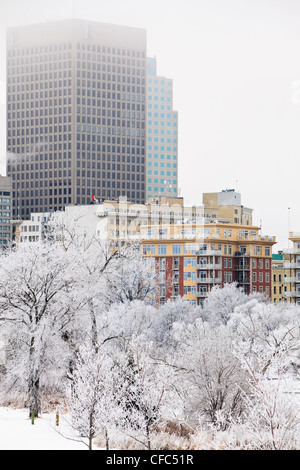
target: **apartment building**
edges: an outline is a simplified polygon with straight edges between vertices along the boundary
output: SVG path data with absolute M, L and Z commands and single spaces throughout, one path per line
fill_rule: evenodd
M 93 194 L 101 201 L 110 199 L 117 200 L 121 195 L 136 203 L 144 203 L 146 199 L 145 176 L 146 102 L 146 31 L 142 29 L 74 19 L 9 28 L 7 32 L 7 174 L 12 180 L 14 218 L 29 219 L 31 213 L 42 213 L 61 210 L 68 204 L 88 204 Z
M 235 282 L 245 293 L 260 292 L 271 298 L 272 294 L 272 248 L 276 241 L 274 236 L 261 236 L 259 227 L 245 225 L 217 223 L 182 226 L 177 225 L 165 227 L 162 233 L 162 227 L 151 227 L 151 237 L 142 236 L 143 252 L 144 256 L 153 258 L 158 280 L 158 289 L 157 300 L 162 303 L 179 295 L 194 304 L 203 305 L 205 299 L 213 286 L 217 285 L 221 287 L 228 283 Z
M 273 303 L 278 304 L 284 301 L 284 279 L 283 258 L 283 254 L 284 253 L 280 252 L 272 255 L 272 297 Z
M 157 69 L 156 58 L 148 58 L 147 59 L 147 138 L 146 161 L 146 188 L 147 202 L 150 197 L 165 196 L 177 196 L 178 192 L 178 112 L 173 109 L 173 80 L 168 78 L 157 75 Z
M 283 255 L 284 287 L 283 298 L 284 296 L 284 301 L 298 305 L 300 305 L 300 233 L 294 232 L 289 232 L 289 239 L 292 243 L 292 248 L 282 250 Z

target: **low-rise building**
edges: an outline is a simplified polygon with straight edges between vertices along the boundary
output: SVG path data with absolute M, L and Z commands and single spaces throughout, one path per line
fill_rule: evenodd
M 283 249 L 283 258 L 284 280 L 284 299 L 286 302 L 293 303 L 300 305 L 300 233 L 290 232 L 289 239 L 292 243 L 293 247 L 288 249 Z
M 37 242 L 43 240 L 46 234 L 47 223 L 48 223 L 50 217 L 50 213 L 32 213 L 29 220 L 26 220 L 19 224 L 18 231 L 16 237 L 16 242 Z
M 277 304 L 281 303 L 284 299 L 284 279 L 283 258 L 283 254 L 284 253 L 280 252 L 272 255 L 272 297 L 273 303 Z

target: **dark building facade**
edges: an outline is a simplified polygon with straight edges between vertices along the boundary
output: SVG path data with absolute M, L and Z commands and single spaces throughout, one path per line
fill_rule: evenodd
M 13 194 L 13 217 L 29 218 L 31 212 L 49 212 L 62 209 L 67 204 L 88 204 L 94 195 L 99 201 L 124 197 L 135 203 L 145 203 L 145 173 L 146 53 L 146 31 L 141 29 L 73 19 L 12 28 L 7 31 L 7 148 L 8 154 L 7 175 L 11 177 Z

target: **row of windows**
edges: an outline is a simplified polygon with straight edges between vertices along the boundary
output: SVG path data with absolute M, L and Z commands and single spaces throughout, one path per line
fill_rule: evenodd
M 40 46 L 32 47 L 9 49 L 8 52 L 8 57 L 11 57 L 38 54 L 44 54 L 40 56 L 42 58 L 45 53 L 55 51 L 53 52 L 60 51 L 66 51 L 72 49 L 72 47 L 71 43 L 58 43 L 56 44 L 42 45 Z
M 130 66 L 112 65 L 104 63 L 87 61 L 88 62 L 82 61 L 77 61 L 77 76 L 83 76 L 82 73 L 84 70 L 91 70 L 99 72 L 109 73 L 126 75 L 132 75 L 143 76 L 145 75 L 145 71 L 144 67 L 136 66 L 134 62 Z M 40 66 L 40 70 L 43 71 L 43 66 Z M 67 63 L 63 65 L 67 68 Z M 47 70 L 47 65 L 45 65 L 45 70 Z
M 145 52 L 143 51 L 131 49 L 118 48 L 107 46 L 93 45 L 91 44 L 77 43 L 77 50 L 80 50 L 90 52 L 94 52 L 100 53 L 100 52 L 114 55 L 131 57 L 129 56 L 140 58 L 145 58 Z
M 144 190 L 144 183 L 127 182 L 113 179 L 112 181 L 106 179 L 102 181 L 92 181 L 91 185 L 91 181 L 81 180 L 77 180 L 77 190 L 78 194 L 85 194 L 85 190 L 89 192 L 91 187 L 93 188 L 97 187 L 98 188 L 103 188 L 105 191 L 105 188 L 112 188 L 134 190 Z
M 61 58 L 65 58 L 68 53 L 72 48 L 72 43 L 58 43 L 56 44 L 51 44 L 32 47 L 20 48 L 12 49 L 8 51 L 8 57 L 20 57 L 26 55 L 35 55 L 43 54 L 39 56 L 41 60 L 47 53 L 58 52 L 58 54 L 53 54 L 53 59 L 56 60 Z M 90 52 L 97 53 L 109 54 L 121 56 L 130 56 L 140 58 L 145 58 L 145 52 L 139 50 L 118 48 L 107 46 L 102 46 L 93 44 L 77 43 L 77 50 L 87 51 L 89 54 Z M 50 55 L 51 59 L 52 57 L 51 53 Z M 87 58 L 89 55 L 88 53 Z
M 71 74 L 72 62 L 70 61 L 67 63 L 50 63 L 49 65 L 45 64 L 44 66 L 35 66 L 35 73 L 31 73 L 29 70 L 29 67 L 8 67 L 7 73 L 8 77 L 8 85 L 16 82 L 15 78 L 21 78 L 22 83 L 26 82 L 29 83 L 38 82 L 43 89 L 43 87 L 48 88 L 48 83 L 52 83 L 51 89 L 54 83 L 47 81 L 49 80 L 68 77 L 71 78 Z M 57 82 L 55 82 L 54 88 L 58 87 L 57 86 Z M 61 70 L 61 76 L 57 71 Z M 71 83 L 69 80 L 69 86 Z
M 49 197 L 51 198 L 43 199 L 22 199 L 22 200 L 18 202 L 17 207 L 21 206 L 23 207 L 27 206 L 33 208 L 34 206 L 38 207 L 39 205 L 43 208 L 43 205 L 48 206 L 54 203 L 55 204 L 60 203 L 58 204 L 67 203 L 71 203 L 71 197 L 61 197 L 57 198 L 56 196 L 55 198 Z
M 69 53 L 57 54 L 51 55 L 45 54 L 36 56 L 30 55 L 32 56 L 28 56 L 17 57 L 11 58 L 8 53 L 8 58 L 7 63 L 8 67 L 18 66 L 19 69 L 21 65 L 22 74 L 26 71 L 26 73 L 31 72 L 36 72 L 40 70 L 44 70 L 44 67 L 49 63 L 53 64 L 53 62 L 61 64 L 60 69 L 62 66 L 66 66 L 68 60 L 72 59 L 72 55 L 69 51 Z M 42 64 L 40 65 L 34 65 L 32 64 Z
M 68 112 L 69 114 L 68 116 L 66 111 L 63 113 L 59 111 L 60 116 L 54 117 L 54 123 L 58 123 L 62 124 L 71 123 L 72 119 L 71 118 L 71 111 L 70 113 L 71 108 L 70 107 Z M 16 128 L 25 127 L 25 122 L 19 120 L 15 121 L 8 120 L 8 128 Z M 34 132 L 37 133 L 39 132 L 39 128 L 37 126 L 35 129 L 30 127 L 26 127 L 26 135 L 33 134 Z M 54 114 L 54 110 L 50 108 L 45 110 L 45 116 L 51 116 Z M 47 136 L 45 136 L 45 142 L 47 142 Z M 25 135 L 25 131 L 24 133 L 22 129 L 22 135 Z M 41 112 L 40 111 L 40 116 L 42 116 Z M 60 111 L 63 108 L 59 108 Z

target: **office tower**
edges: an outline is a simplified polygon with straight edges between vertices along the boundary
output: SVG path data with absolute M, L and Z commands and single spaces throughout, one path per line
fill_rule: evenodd
M 7 163 L 7 175 L 12 177 L 13 197 L 13 216 L 27 219 L 33 211 L 43 213 L 62 209 L 66 204 L 89 204 L 93 195 L 100 201 L 107 199 L 117 199 L 122 196 L 135 203 L 145 203 L 145 118 L 146 30 L 73 19 L 12 28 L 7 31 L 7 150 L 9 155 Z
M 11 178 L 3 176 L 0 175 L 0 249 L 7 247 L 12 237 L 11 211 L 12 209 L 12 197 Z
M 166 196 L 171 197 L 178 195 L 178 113 L 173 108 L 173 82 L 171 79 L 157 75 L 156 58 L 147 58 L 147 125 L 146 174 L 146 187 L 147 201 L 149 197 Z

